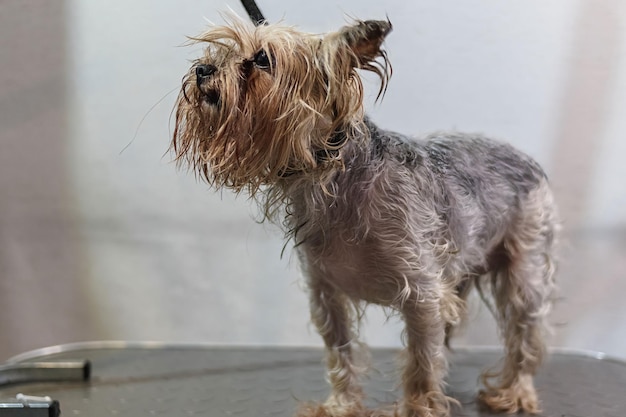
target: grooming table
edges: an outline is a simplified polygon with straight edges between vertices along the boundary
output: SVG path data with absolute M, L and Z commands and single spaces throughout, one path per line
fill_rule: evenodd
M 150 343 L 94 342 L 46 348 L 17 356 L 0 368 L 0 399 L 14 398 L 19 393 L 50 398 L 59 402 L 63 417 L 74 416 L 96 417 L 113 416 L 135 417 L 148 416 L 182 417 L 188 416 L 292 417 L 300 402 L 323 400 L 330 391 L 324 379 L 323 351 L 317 348 L 221 347 L 197 345 L 169 345 Z M 544 410 L 542 417 L 626 417 L 626 363 L 596 354 L 554 351 L 535 380 Z M 455 349 L 451 357 L 448 393 L 463 403 L 463 409 L 453 411 L 454 417 L 489 416 L 495 415 L 479 408 L 475 402 L 479 371 L 498 362 L 501 353 L 495 349 L 464 349 Z M 370 406 L 393 403 L 398 397 L 397 382 L 398 350 L 374 349 L 368 378 L 364 382 Z M 9 414 L 0 407 L 0 416 L 30 416 L 30 414 Z

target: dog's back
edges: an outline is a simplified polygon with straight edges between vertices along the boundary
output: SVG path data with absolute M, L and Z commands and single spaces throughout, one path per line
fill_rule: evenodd
M 395 171 L 410 170 L 415 178 L 415 187 L 421 188 L 420 195 L 428 194 L 428 202 L 414 202 L 419 205 L 431 205 L 447 228 L 447 238 L 452 241 L 468 274 L 489 270 L 491 255 L 498 250 L 504 239 L 529 210 L 543 212 L 545 218 L 541 220 L 554 229 L 557 225 L 556 212 L 546 175 L 538 163 L 527 155 L 508 144 L 490 139 L 478 134 L 464 134 L 456 132 L 438 132 L 422 138 L 411 138 L 392 132 L 381 130 L 368 121 L 371 139 L 370 146 L 373 163 L 391 164 Z

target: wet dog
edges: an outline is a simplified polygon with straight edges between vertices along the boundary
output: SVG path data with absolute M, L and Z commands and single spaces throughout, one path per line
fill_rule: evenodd
M 355 348 L 357 342 L 354 329 L 362 303 L 372 303 L 388 307 L 401 314 L 406 324 L 406 362 L 403 372 L 404 399 L 398 412 L 404 416 L 449 416 L 451 399 L 442 390 L 447 367 L 445 347 L 449 334 L 464 316 L 466 298 L 472 287 L 489 287 L 505 347 L 505 358 L 498 374 L 484 374 L 485 387 L 479 398 L 493 410 L 513 413 L 518 411 L 539 412 L 533 377 L 545 354 L 544 333 L 554 291 L 554 247 L 558 218 L 546 176 L 538 164 L 510 146 L 475 134 L 438 133 L 422 138 L 412 138 L 379 128 L 363 114 L 363 85 L 359 71 L 371 71 L 379 77 L 381 93 L 386 89 L 392 70 L 381 44 L 392 29 L 389 21 L 361 21 L 320 37 L 281 25 L 252 26 L 234 18 L 228 26 L 216 27 L 193 39 L 206 45 L 205 54 L 194 62 L 185 78 L 177 103 L 172 148 L 179 163 L 196 171 L 213 186 L 248 193 L 259 203 L 266 218 L 281 225 L 298 250 L 308 280 L 312 319 L 325 343 L 331 395 L 325 404 L 308 412 L 318 416 L 354 416 L 372 413 L 363 406 Z

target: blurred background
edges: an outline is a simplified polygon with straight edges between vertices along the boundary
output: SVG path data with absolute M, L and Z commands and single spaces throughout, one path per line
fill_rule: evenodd
M 205 30 L 209 20 L 221 24 L 220 12 L 230 9 L 244 16 L 238 1 L 210 0 L 61 1 L 1 0 L 0 5 L 0 359 L 34 348 L 69 342 L 108 339 L 233 344 L 322 345 L 309 321 L 307 299 L 295 256 L 289 249 L 281 259 L 282 235 L 274 226 L 256 224 L 256 208 L 244 197 L 211 190 L 189 173 L 177 171 L 167 150 L 172 130 L 171 113 L 183 73 L 201 50 L 198 46 L 183 47 L 186 37 Z M 335 1 L 294 1 L 258 0 L 269 21 L 281 21 L 318 33 L 339 29 L 350 17 L 390 19 L 395 27 L 385 44 L 395 71 L 384 102 L 373 104 L 377 86 L 368 80 L 366 105 L 373 119 L 383 127 L 415 135 L 442 129 L 482 132 L 509 141 L 542 162 L 552 181 L 564 220 L 564 242 L 558 278 L 562 297 L 551 320 L 556 325 L 552 346 L 602 351 L 626 359 L 626 44 L 626 3 L 621 0 L 530 0 L 513 2 L 497 0 Z M 372 346 L 400 346 L 401 322 L 370 306 L 361 334 Z M 456 345 L 497 345 L 496 329 L 485 308 L 474 303 L 471 325 L 458 338 Z

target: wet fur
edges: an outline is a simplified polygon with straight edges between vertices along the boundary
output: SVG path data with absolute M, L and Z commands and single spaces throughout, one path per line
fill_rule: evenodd
M 477 135 L 441 132 L 424 138 L 411 138 L 379 128 L 363 115 L 360 69 L 378 73 L 383 92 L 392 71 L 381 45 L 392 26 L 384 21 L 359 22 L 327 35 L 315 36 L 277 25 L 253 27 L 234 19 L 229 27 L 217 27 L 194 39 L 208 44 L 205 56 L 196 61 L 184 80 L 176 111 L 176 125 L 172 145 L 179 163 L 190 167 L 217 188 L 228 187 L 237 192 L 246 191 L 259 202 L 267 218 L 282 225 L 297 248 L 308 280 L 312 318 L 327 348 L 328 377 L 333 391 L 324 405 L 302 408 L 302 416 L 369 416 L 377 413 L 364 407 L 359 380 L 362 369 L 355 355 L 358 307 L 362 302 L 383 305 L 397 311 L 405 320 L 406 361 L 402 376 L 404 399 L 396 413 L 403 416 L 448 417 L 453 400 L 442 392 L 447 366 L 444 346 L 452 329 L 464 318 L 466 296 L 472 287 L 489 288 L 507 353 L 501 370 L 484 374 L 485 389 L 479 398 L 493 410 L 514 413 L 520 410 L 536 413 L 540 406 L 531 380 L 543 358 L 546 320 L 554 293 L 554 247 L 557 224 L 556 210 L 545 174 L 532 159 L 509 146 Z M 207 81 L 196 78 L 195 67 L 208 64 L 217 69 Z M 259 50 L 267 51 L 272 57 L 270 68 L 254 63 Z

